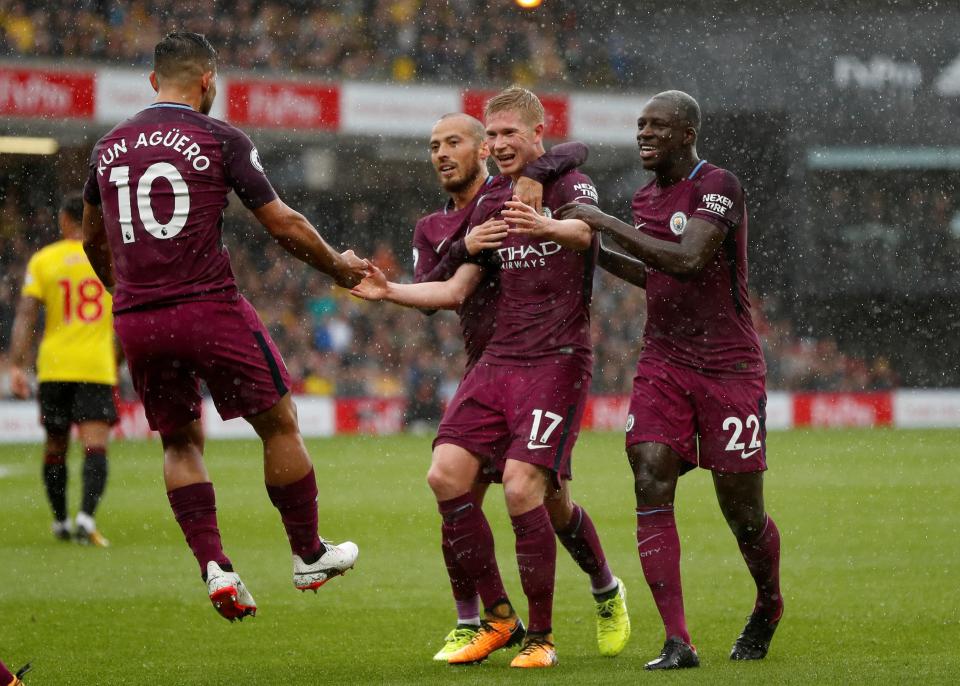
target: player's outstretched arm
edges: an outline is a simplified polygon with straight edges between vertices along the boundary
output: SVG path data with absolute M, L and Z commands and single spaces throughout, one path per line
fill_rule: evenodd
M 289 207 L 278 198 L 252 211 L 255 216 L 282 248 L 298 259 L 333 278 L 338 285 L 347 288 L 355 287 L 364 277 L 371 266 L 367 261 L 359 258 L 350 250 L 339 254 L 323 239 L 315 228 L 303 215 Z
M 509 232 L 529 235 L 533 237 L 553 241 L 565 248 L 582 251 L 590 247 L 592 240 L 592 232 L 587 224 L 577 219 L 556 219 L 544 216 L 531 207 L 521 202 L 515 195 L 513 200 L 507 202 L 502 214 L 504 218 L 510 225 Z
M 613 249 L 608 246 L 601 240 L 598 261 L 599 266 L 619 278 L 639 288 L 645 288 L 646 284 L 647 270 L 643 262 Z
M 725 238 L 725 232 L 713 224 L 695 217 L 689 220 L 684 230 L 680 243 L 656 239 L 642 233 L 635 228 L 601 211 L 594 206 L 577 203 L 569 203 L 558 209 L 557 215 L 566 219 L 579 219 L 595 230 L 609 237 L 631 255 L 643 261 L 648 266 L 671 275 L 682 277 L 696 275 L 713 258 Z
M 401 305 L 423 309 L 457 309 L 475 289 L 482 279 L 482 268 L 474 264 L 463 264 L 449 280 L 408 284 L 400 284 L 388 281 L 382 271 L 373 265 L 368 274 L 351 292 L 355 296 L 372 301 L 386 301 Z
M 20 398 L 29 398 L 30 390 L 25 369 L 27 365 L 29 352 L 31 348 L 41 305 L 40 301 L 30 296 L 25 295 L 20 298 L 16 310 L 13 328 L 10 355 L 10 382 L 12 394 Z
M 115 283 L 112 258 L 106 234 L 101 207 L 84 201 L 82 223 L 83 249 L 97 276 L 108 291 L 112 294 Z

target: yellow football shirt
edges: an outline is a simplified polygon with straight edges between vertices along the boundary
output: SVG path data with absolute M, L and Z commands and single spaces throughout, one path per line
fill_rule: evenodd
M 29 261 L 22 294 L 40 300 L 45 309 L 45 327 L 37 358 L 37 381 L 82 382 L 115 385 L 117 381 L 115 352 L 113 342 L 112 298 L 97 277 L 84 252 L 80 240 L 60 240 L 41 249 Z

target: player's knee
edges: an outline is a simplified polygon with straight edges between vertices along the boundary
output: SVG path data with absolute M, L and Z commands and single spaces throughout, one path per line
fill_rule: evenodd
M 672 498 L 672 491 L 671 484 L 660 476 L 657 471 L 648 464 L 641 461 L 633 465 L 635 495 L 638 504 L 651 505 L 667 504 Z
M 520 514 L 544 503 L 544 484 L 541 476 L 531 471 L 512 474 L 510 478 L 505 477 L 503 485 L 505 499 L 508 511 L 511 515 Z
M 738 508 L 727 516 L 727 522 L 732 532 L 738 541 L 746 543 L 756 540 L 761 533 L 766 523 L 766 514 L 762 508 L 745 507 Z
M 428 485 L 435 494 L 439 495 L 446 492 L 449 488 L 451 484 L 451 479 L 441 465 L 436 464 L 432 464 L 427 473 L 426 478 Z

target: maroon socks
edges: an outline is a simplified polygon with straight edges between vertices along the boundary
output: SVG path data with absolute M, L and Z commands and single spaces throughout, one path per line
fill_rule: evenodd
M 510 517 L 516 537 L 516 552 L 521 583 L 528 600 L 529 610 L 527 631 L 534 633 L 549 633 L 552 629 L 552 609 L 555 581 L 556 553 L 556 537 L 550 521 L 548 510 L 542 505 L 523 514 Z
M 757 585 L 757 596 L 754 612 L 772 621 L 779 620 L 783 610 L 783 603 L 779 585 L 780 533 L 768 514 L 765 526 L 757 538 L 749 543 L 738 542 L 741 552 L 749 570 Z
M 314 562 L 325 551 L 318 534 L 318 511 L 317 504 L 318 492 L 314 471 L 312 467 L 308 474 L 301 479 L 285 486 L 276 486 L 266 485 L 267 492 L 272 503 L 279 512 L 290 543 L 292 552 L 309 564 Z
M 204 482 L 189 485 L 169 491 L 167 495 L 177 521 L 183 531 L 185 538 L 200 566 L 201 573 L 205 578 L 207 562 L 216 561 L 221 567 L 232 571 L 231 563 L 223 551 L 216 515 L 215 494 L 212 483 Z
M 438 508 L 442 518 L 441 530 L 444 548 L 449 550 L 458 564 L 447 568 L 459 576 L 456 581 L 451 575 L 451 583 L 460 587 L 464 595 L 468 592 L 468 583 L 473 582 L 485 608 L 491 609 L 507 600 L 507 594 L 502 582 L 495 556 L 494 539 L 485 515 L 476 504 L 473 494 L 467 493 L 458 497 L 438 502 Z
M 441 547 L 454 599 L 456 604 L 458 619 L 459 623 L 479 623 L 480 602 L 475 581 L 460 564 L 455 553 L 446 536 L 442 534 Z
M 611 590 L 615 585 L 613 576 L 606 562 L 603 550 L 598 535 L 591 519 L 584 509 L 578 505 L 574 504 L 572 516 L 569 524 L 565 529 L 556 531 L 557 537 L 578 565 L 590 578 L 592 591 L 596 594 Z
M 664 624 L 667 638 L 678 637 L 690 644 L 690 639 L 685 620 L 680 573 L 680 545 L 672 506 L 646 506 L 637 508 L 637 543 L 642 569 Z

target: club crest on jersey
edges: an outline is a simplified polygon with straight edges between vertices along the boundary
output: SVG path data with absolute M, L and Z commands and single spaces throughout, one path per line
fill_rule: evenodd
M 635 424 L 635 417 L 633 414 L 629 414 L 627 420 L 625 428 L 627 432 L 631 431 Z
M 541 211 L 542 215 L 548 218 L 552 218 L 553 217 L 551 209 L 549 207 L 543 206 Z
M 669 224 L 670 229 L 675 235 L 680 236 L 683 232 L 687 223 L 688 219 L 685 213 L 677 211 L 670 217 Z
M 264 169 L 260 160 L 258 151 L 255 147 L 251 149 L 250 156 L 250 161 L 253 167 L 259 171 L 259 172 L 264 173 Z

